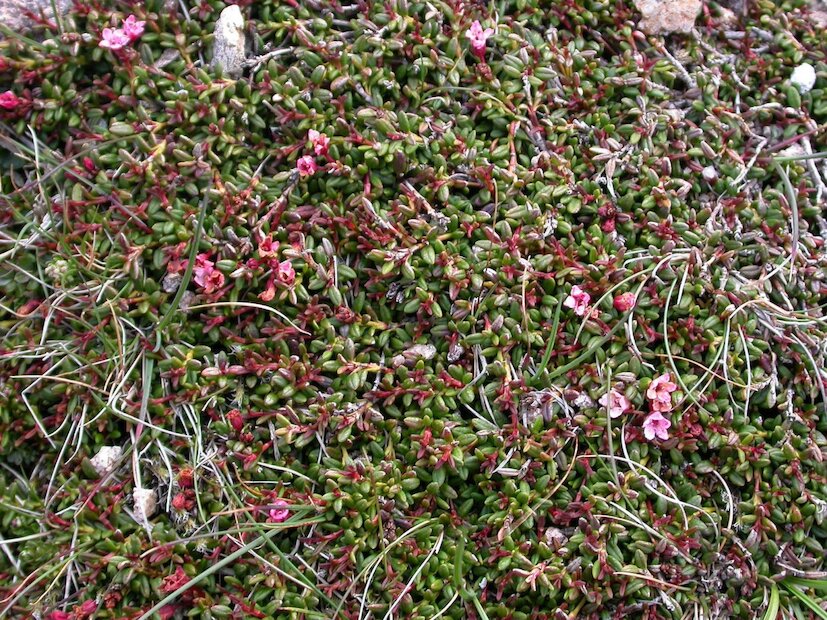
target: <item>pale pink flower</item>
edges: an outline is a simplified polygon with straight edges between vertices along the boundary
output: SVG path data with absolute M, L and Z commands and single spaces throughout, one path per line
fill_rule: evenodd
M 608 393 L 603 395 L 599 400 L 599 404 L 600 404 L 608 408 L 610 417 L 612 418 L 616 418 L 631 410 L 631 404 L 624 394 L 612 388 Z
M 203 288 L 207 294 L 211 294 L 222 287 L 224 284 L 224 276 L 219 270 L 215 269 L 214 263 L 208 259 L 209 254 L 199 254 L 196 258 L 196 263 L 193 271 L 196 284 Z
M 296 274 L 290 260 L 285 260 L 278 263 L 276 270 L 276 277 L 280 283 L 286 286 L 290 286 L 294 283 Z
M 672 423 L 659 412 L 657 411 L 648 416 L 643 423 L 644 435 L 646 439 L 651 441 L 656 437 L 661 440 L 666 440 L 669 438 L 668 431 Z
M 330 145 L 330 138 L 324 134 L 312 129 L 308 133 L 308 137 L 314 149 L 315 155 L 323 155 L 327 153 Z
M 8 110 L 14 110 L 24 101 L 17 96 L 14 92 L 10 91 L 6 91 L 0 94 L 0 108 Z
M 627 292 L 614 297 L 613 304 L 615 309 L 621 312 L 625 312 L 632 309 L 636 303 L 636 296 L 632 292 Z
M 564 306 L 568 308 L 573 308 L 575 313 L 579 316 L 584 316 L 588 309 L 588 305 L 590 301 L 590 295 L 584 291 L 578 285 L 573 286 L 570 294 L 564 302 Z
M 269 510 L 269 521 L 276 523 L 281 523 L 287 520 L 290 516 L 290 512 L 288 508 L 289 504 L 282 500 L 276 500 L 273 505 L 274 507 Z
M 145 27 L 145 21 L 138 21 L 134 15 L 129 15 L 125 20 L 122 26 L 123 31 L 130 40 L 133 41 L 139 38 L 143 34 Z
M 131 42 L 130 37 L 121 29 L 104 28 L 102 34 L 102 38 L 99 43 L 99 47 L 114 50 L 120 50 Z
M 279 247 L 279 241 L 273 241 L 272 236 L 268 234 L 259 244 L 258 251 L 261 258 L 276 258 Z
M 482 59 L 484 57 L 487 39 L 494 34 L 494 30 L 490 28 L 483 29 L 479 21 L 474 21 L 470 28 L 467 30 L 466 35 L 469 38 L 473 52 Z
M 300 158 L 299 159 L 296 166 L 298 171 L 301 176 L 310 176 L 314 174 L 319 168 L 312 156 L 307 155 Z
M 672 408 L 671 393 L 677 390 L 677 385 L 671 381 L 671 377 L 669 373 L 664 373 L 652 381 L 648 387 L 646 395 L 650 400 L 652 409 L 657 412 L 669 412 Z

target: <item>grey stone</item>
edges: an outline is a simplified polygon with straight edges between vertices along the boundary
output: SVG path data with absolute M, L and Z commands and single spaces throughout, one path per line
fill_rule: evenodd
M 0 23 L 14 31 L 24 33 L 36 25 L 36 20 L 29 17 L 28 13 L 42 16 L 54 23 L 55 17 L 51 0 L 0 0 Z M 54 5 L 57 10 L 58 16 L 61 17 L 67 13 L 72 4 L 71 0 L 54 0 Z M 4 36 L 0 31 L 0 39 Z
M 246 40 L 244 19 L 238 5 L 230 5 L 222 11 L 216 23 L 213 57 L 211 65 L 214 69 L 220 67 L 225 75 L 232 78 L 237 78 L 241 76 L 246 55 L 245 50 Z

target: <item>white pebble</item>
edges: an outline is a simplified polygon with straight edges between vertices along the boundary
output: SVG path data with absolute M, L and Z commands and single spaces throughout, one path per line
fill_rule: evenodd
M 702 175 L 705 180 L 710 183 L 714 183 L 718 179 L 718 175 L 717 171 L 714 166 L 709 165 L 705 167 L 702 171 Z
M 136 521 L 145 527 L 149 527 L 149 518 L 154 514 L 157 507 L 157 496 L 154 490 L 143 488 L 136 488 L 133 492 L 134 516 Z
M 792 84 L 798 88 L 799 92 L 803 94 L 809 92 L 815 84 L 816 80 L 816 73 L 814 67 L 808 63 L 804 63 L 795 68 L 790 79 Z
M 122 455 L 123 451 L 120 446 L 103 446 L 98 452 L 90 461 L 93 467 L 99 476 L 103 476 L 111 472 L 116 466 Z

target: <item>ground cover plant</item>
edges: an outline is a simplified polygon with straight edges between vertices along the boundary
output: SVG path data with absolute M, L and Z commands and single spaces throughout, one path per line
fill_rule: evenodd
M 0 616 L 46 618 L 549 618 L 826 618 L 827 487 L 825 393 L 826 219 L 827 38 L 819 9 L 799 1 L 704 4 L 691 33 L 644 35 L 634 5 L 620 0 L 470 2 L 438 0 L 240 2 L 248 48 L 238 76 L 211 62 L 221 2 L 84 2 L 26 35 L 3 29 L 0 68 Z

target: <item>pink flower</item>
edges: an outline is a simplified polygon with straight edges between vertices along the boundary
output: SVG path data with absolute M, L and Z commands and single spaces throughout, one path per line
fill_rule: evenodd
M 615 418 L 631 410 L 631 404 L 624 394 L 614 389 L 611 389 L 608 394 L 604 394 L 599 400 L 599 404 L 600 404 L 608 408 L 610 417 Z
M 70 613 L 63 611 L 58 610 L 51 612 L 49 616 L 48 615 L 49 620 L 71 620 L 72 616 Z
M 136 40 L 143 34 L 145 27 L 145 21 L 138 21 L 134 15 L 129 15 L 125 20 L 122 26 L 123 31 L 128 38 L 132 41 Z
M 615 309 L 621 312 L 626 312 L 632 309 L 636 303 L 636 296 L 632 292 L 627 292 L 614 297 L 613 304 Z
M 571 293 L 564 302 L 564 306 L 568 308 L 573 308 L 575 313 L 579 316 L 583 316 L 586 314 L 590 300 L 590 295 L 581 289 L 578 285 L 572 287 Z
M 99 43 L 99 47 L 114 50 L 120 50 L 131 42 L 130 37 L 121 29 L 104 28 L 102 34 L 102 38 Z
M 290 512 L 288 508 L 289 504 L 280 499 L 275 501 L 273 505 L 274 507 L 269 510 L 269 522 L 281 523 L 287 520 L 290 516 Z
M 330 145 L 330 138 L 324 134 L 312 129 L 308 133 L 308 137 L 314 149 L 315 155 L 323 155 L 327 153 Z
M 272 236 L 268 234 L 259 244 L 258 251 L 261 258 L 276 258 L 279 247 L 279 241 L 273 241 Z
M 294 283 L 296 274 L 289 259 L 279 262 L 276 268 L 276 277 L 280 283 L 286 286 L 290 286 Z
M 469 38 L 473 52 L 482 59 L 484 57 L 486 42 L 489 37 L 494 34 L 494 30 L 489 28 L 483 29 L 479 21 L 474 21 L 470 28 L 467 30 L 466 35 Z
M 672 408 L 671 393 L 677 390 L 677 385 L 671 381 L 671 377 L 669 373 L 665 373 L 652 381 L 648 387 L 646 395 L 650 399 L 652 409 L 656 412 L 669 412 Z
M 297 170 L 301 176 L 310 176 L 314 174 L 319 168 L 312 156 L 307 155 L 300 158 L 297 163 Z
M 214 263 L 208 259 L 209 254 L 199 254 L 196 258 L 196 263 L 193 271 L 196 284 L 203 288 L 207 294 L 211 294 L 224 285 L 224 275 L 214 267 Z
M 88 616 L 92 615 L 96 611 L 98 606 L 95 600 L 91 599 L 82 603 L 74 608 L 75 617 L 79 620 Z
M 10 91 L 6 91 L 0 94 L 0 107 L 9 110 L 14 110 L 24 101 L 17 96 L 14 92 Z
M 659 440 L 665 440 L 669 439 L 668 430 L 671 426 L 671 422 L 660 413 L 656 411 L 648 416 L 643 423 L 644 433 L 645 438 L 650 441 L 657 437 Z
M 190 581 L 190 577 L 185 572 L 181 566 L 176 566 L 175 573 L 164 578 L 159 588 L 160 592 L 165 594 L 173 592 L 186 584 Z

